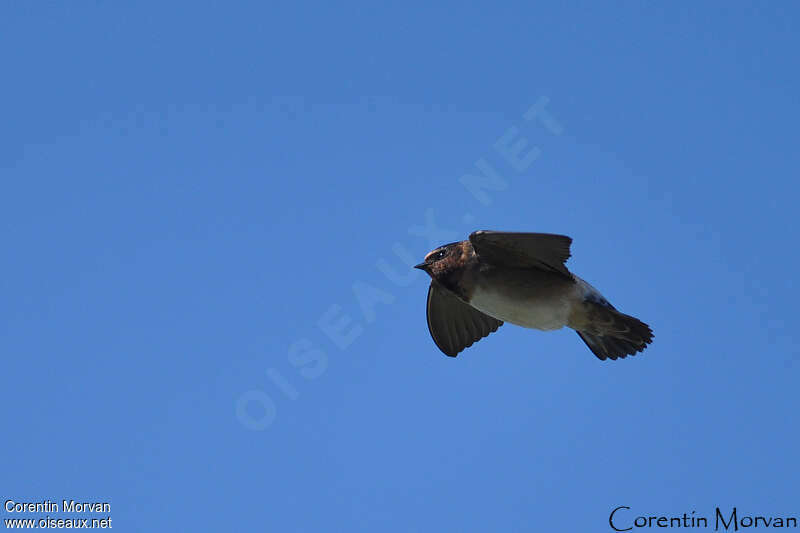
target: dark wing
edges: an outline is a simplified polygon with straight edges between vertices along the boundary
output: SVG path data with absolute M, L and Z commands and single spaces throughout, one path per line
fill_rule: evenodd
M 436 282 L 432 281 L 429 289 L 427 301 L 427 320 L 430 333 L 433 339 L 442 352 L 449 356 L 454 357 L 465 348 L 470 346 L 475 342 L 495 331 L 504 323 L 471 307 L 463 302 Z
M 556 272 L 571 278 L 571 275 L 564 264 L 570 256 L 570 245 L 573 239 L 562 235 L 539 233 L 518 233 L 489 231 L 484 230 L 473 232 L 469 238 L 480 260 L 489 264 L 514 268 L 536 268 L 542 270 Z

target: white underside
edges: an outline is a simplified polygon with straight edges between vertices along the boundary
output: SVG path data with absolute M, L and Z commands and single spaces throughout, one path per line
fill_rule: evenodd
M 543 330 L 554 330 L 564 327 L 567 323 L 571 308 L 570 294 L 553 295 L 547 298 L 526 299 L 518 298 L 512 298 L 502 294 L 477 287 L 471 298 L 470 305 L 484 313 L 500 320 L 528 328 Z

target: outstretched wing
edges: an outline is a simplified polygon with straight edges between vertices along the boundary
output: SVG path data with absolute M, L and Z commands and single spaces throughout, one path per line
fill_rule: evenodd
M 481 230 L 472 233 L 469 238 L 480 260 L 489 264 L 513 268 L 536 268 L 542 270 L 555 272 L 571 278 L 571 275 L 564 264 L 570 256 L 571 238 L 563 235 L 540 233 L 518 233 Z
M 441 351 L 450 357 L 454 357 L 461 351 L 475 342 L 495 331 L 504 323 L 473 308 L 460 300 L 444 288 L 437 281 L 432 281 L 429 288 L 427 303 L 427 320 L 430 333 L 434 341 Z

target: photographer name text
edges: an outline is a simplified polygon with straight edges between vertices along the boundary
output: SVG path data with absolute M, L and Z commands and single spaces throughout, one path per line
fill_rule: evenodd
M 110 503 L 106 502 L 79 502 L 72 500 L 62 500 L 61 506 L 57 501 L 46 500 L 35 502 L 19 502 L 9 499 L 4 502 L 5 511 L 11 513 L 57 513 L 61 512 L 66 513 L 110 513 Z
M 798 518 L 794 516 L 767 516 L 754 513 L 742 513 L 735 507 L 724 511 L 716 506 L 713 519 L 697 515 L 695 511 L 677 516 L 671 516 L 635 513 L 629 506 L 619 506 L 611 511 L 608 521 L 612 529 L 617 532 L 628 531 L 641 528 L 709 528 L 713 527 L 714 531 L 732 531 L 749 530 L 759 528 L 782 529 L 798 528 Z

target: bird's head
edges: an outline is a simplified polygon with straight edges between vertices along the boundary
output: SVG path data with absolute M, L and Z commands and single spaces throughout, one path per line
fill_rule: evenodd
M 425 257 L 423 262 L 414 267 L 422 270 L 429 274 L 430 278 L 440 280 L 464 265 L 464 242 L 457 242 L 442 246 L 428 253 Z

